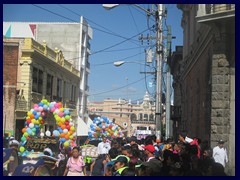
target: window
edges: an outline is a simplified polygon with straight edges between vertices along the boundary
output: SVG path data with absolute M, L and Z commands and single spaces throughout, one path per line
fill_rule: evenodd
M 50 96 L 52 96 L 52 92 L 53 82 L 53 76 L 49 74 L 47 74 L 47 87 L 46 94 Z
M 136 121 L 137 119 L 137 118 L 136 114 L 131 114 L 130 118 L 132 122 L 133 121 Z
M 151 114 L 149 116 L 149 121 L 154 121 L 154 116 L 155 115 Z
M 32 77 L 33 81 L 32 86 L 32 90 L 33 92 L 42 93 L 43 89 L 43 71 L 40 70 L 34 67 L 33 68 L 33 72 Z
M 143 119 L 143 114 L 141 112 L 139 115 L 139 120 L 142 121 Z
M 75 101 L 76 92 L 76 88 L 73 84 L 72 86 L 71 99 L 71 101 Z
M 60 98 L 62 97 L 62 80 L 58 78 L 57 81 L 57 97 Z
M 144 121 L 148 121 L 148 114 L 144 114 Z

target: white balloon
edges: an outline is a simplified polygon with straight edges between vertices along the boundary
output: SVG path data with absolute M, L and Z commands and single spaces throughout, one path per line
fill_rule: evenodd
M 51 136 L 51 132 L 49 131 L 47 131 L 45 132 L 46 136 L 50 137 Z
M 40 136 L 43 137 L 44 137 L 44 133 L 40 133 Z
M 63 133 L 67 134 L 69 132 L 67 131 L 69 130 L 65 129 L 64 128 Z
M 76 132 L 75 131 L 72 135 L 75 137 L 76 136 Z
M 32 124 L 31 122 L 29 125 L 29 128 L 33 128 L 34 126 L 33 122 Z
M 75 124 L 72 122 L 70 122 L 69 125 L 72 126 Z

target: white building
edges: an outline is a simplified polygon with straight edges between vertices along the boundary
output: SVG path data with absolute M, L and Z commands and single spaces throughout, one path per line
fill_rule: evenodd
M 80 23 L 50 22 L 3 22 L 3 35 L 6 37 L 29 37 L 34 39 L 40 43 L 46 42 L 47 46 L 53 49 L 57 50 L 62 51 L 65 59 L 74 65 L 74 67 L 80 71 L 80 79 L 79 96 L 77 104 L 77 109 L 79 117 L 78 123 L 78 136 L 82 136 L 80 128 L 85 128 L 82 124 L 86 124 L 88 120 L 88 115 L 86 111 L 87 107 L 87 97 L 89 94 L 88 79 L 90 72 L 90 65 L 89 61 L 90 49 L 90 44 L 89 42 L 92 38 L 92 29 L 87 23 L 81 15 L 80 19 Z M 79 122 L 80 121 L 84 121 L 86 123 Z

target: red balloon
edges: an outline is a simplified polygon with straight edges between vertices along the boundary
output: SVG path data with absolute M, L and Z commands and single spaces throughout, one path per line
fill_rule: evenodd
M 70 130 L 70 126 L 68 125 L 66 125 L 66 129 L 69 131 Z
M 69 121 L 65 121 L 65 125 L 69 125 Z
M 46 121 L 42 120 L 41 119 L 40 124 L 44 124 L 45 122 Z
M 28 119 L 27 122 L 29 125 L 31 123 L 31 119 Z

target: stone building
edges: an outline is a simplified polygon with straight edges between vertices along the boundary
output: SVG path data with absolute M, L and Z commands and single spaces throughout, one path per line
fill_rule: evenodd
M 65 60 L 72 64 L 80 73 L 80 79 L 79 86 L 77 91 L 79 92 L 77 101 L 77 109 L 79 117 L 79 121 L 84 121 L 86 125 L 88 120 L 87 107 L 87 98 L 89 94 L 88 77 L 89 79 L 90 69 L 89 57 L 90 55 L 90 40 L 92 39 L 93 33 L 92 29 L 85 19 L 81 15 L 80 22 L 3 22 L 3 35 L 7 37 L 22 38 L 32 38 L 40 43 L 46 42 L 47 46 L 52 49 L 55 50 L 55 49 L 62 52 Z M 81 128 L 82 127 L 78 127 L 79 133 Z M 80 125 L 84 122 L 79 122 Z
M 79 86 L 80 78 L 80 73 L 72 64 L 65 60 L 61 51 L 50 49 L 45 43 L 41 44 L 31 38 L 4 38 L 4 74 L 3 72 L 4 82 L 3 107 L 4 105 L 3 114 L 3 128 L 5 133 L 11 130 L 18 140 L 22 135 L 21 129 L 26 126 L 24 125 L 28 111 L 32 109 L 34 104 L 38 104 L 42 99 L 46 99 L 50 102 L 56 101 L 57 102 L 62 102 L 64 107 L 70 109 L 72 117 L 72 119 L 77 119 L 77 111 L 76 106 L 78 97 L 77 96 L 79 92 L 77 87 Z M 52 113 L 49 113 L 47 122 L 44 129 L 52 131 L 57 127 Z
M 219 139 L 226 141 L 225 145 L 228 151 L 229 161 L 228 174 L 235 175 L 235 4 L 178 4 L 177 6 L 183 13 L 181 25 L 183 29 L 183 37 L 184 41 L 182 53 L 177 50 L 173 55 L 172 64 L 175 94 L 174 106 L 179 106 L 181 114 L 176 119 L 178 123 L 177 133 L 184 132 L 188 133 L 190 137 L 199 137 L 202 141 L 207 140 L 210 146 L 215 147 Z
M 90 115 L 95 116 L 105 116 L 119 125 L 125 133 L 125 135 L 130 136 L 134 135 L 138 137 L 139 139 L 145 137 L 150 134 L 154 134 L 156 129 L 155 116 L 155 105 L 148 95 L 148 93 L 146 93 L 141 104 L 139 102 L 135 104 L 131 103 L 131 100 L 127 101 L 128 100 L 121 100 L 107 99 L 102 102 L 98 102 L 88 103 L 88 108 Z

